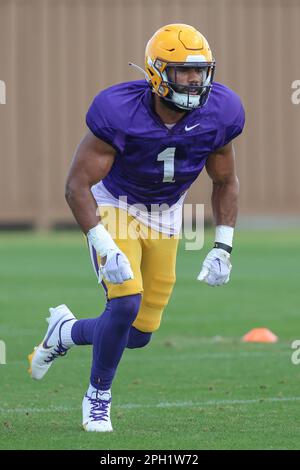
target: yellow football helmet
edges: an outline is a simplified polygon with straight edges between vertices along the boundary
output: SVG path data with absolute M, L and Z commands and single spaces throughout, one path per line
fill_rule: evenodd
M 148 80 L 154 92 L 162 98 L 178 108 L 189 110 L 203 106 L 207 101 L 212 84 L 215 66 L 215 61 L 206 38 L 198 31 L 194 27 L 184 24 L 170 24 L 159 29 L 152 37 L 147 44 L 145 52 L 145 70 L 149 80 Z M 183 86 L 177 83 L 177 71 L 184 71 L 187 68 L 191 68 L 196 70 L 201 75 L 201 82 Z M 174 69 L 171 75 L 171 69 Z

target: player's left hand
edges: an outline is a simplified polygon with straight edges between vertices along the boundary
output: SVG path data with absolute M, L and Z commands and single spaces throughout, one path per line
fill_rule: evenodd
M 198 276 L 197 280 L 206 282 L 209 286 L 217 286 L 225 284 L 229 282 L 230 274 L 232 266 L 230 262 L 230 254 L 226 251 L 220 248 L 213 248 L 208 254 L 205 259 L 203 263 L 201 271 Z

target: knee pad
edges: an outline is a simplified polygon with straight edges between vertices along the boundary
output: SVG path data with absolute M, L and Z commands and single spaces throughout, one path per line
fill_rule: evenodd
M 142 332 L 135 328 L 135 327 L 131 326 L 128 339 L 127 348 L 131 349 L 140 348 L 141 348 L 145 346 L 149 343 L 151 339 L 152 333 Z
M 114 298 L 108 301 L 108 305 L 110 312 L 111 317 L 113 317 L 115 322 L 120 326 L 131 325 L 135 319 L 138 313 L 141 301 L 141 294 L 136 294 L 127 296 Z

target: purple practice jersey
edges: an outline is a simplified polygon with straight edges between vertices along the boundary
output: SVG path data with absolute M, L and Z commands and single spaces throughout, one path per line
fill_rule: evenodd
M 222 84 L 214 83 L 205 106 L 186 113 L 184 117 L 169 130 L 154 111 L 152 92 L 145 79 L 115 85 L 100 92 L 93 101 L 87 113 L 86 120 L 88 127 L 95 135 L 115 148 L 117 156 L 109 173 L 102 181 L 107 190 L 115 197 L 126 196 L 128 204 L 143 204 L 148 208 L 153 204 L 174 204 L 187 190 L 202 170 L 210 153 L 225 145 L 242 132 L 245 120 L 243 107 L 239 98 L 234 92 Z

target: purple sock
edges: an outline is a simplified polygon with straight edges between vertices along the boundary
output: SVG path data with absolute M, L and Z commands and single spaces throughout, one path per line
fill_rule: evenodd
M 97 319 L 97 323 L 94 325 L 93 344 L 93 361 L 90 382 L 96 389 L 106 390 L 110 388 L 118 365 L 128 341 L 129 332 L 132 324 L 136 317 L 138 312 L 141 300 L 141 294 L 132 295 L 116 298 L 109 300 L 105 312 Z

